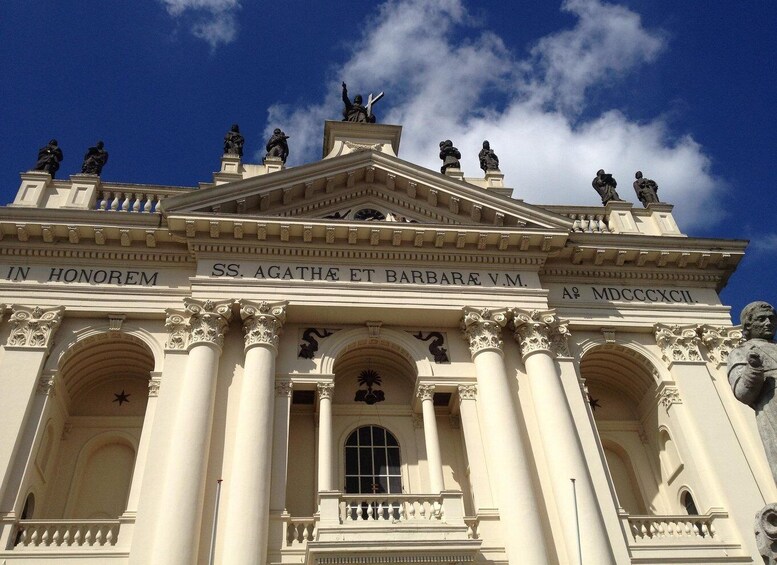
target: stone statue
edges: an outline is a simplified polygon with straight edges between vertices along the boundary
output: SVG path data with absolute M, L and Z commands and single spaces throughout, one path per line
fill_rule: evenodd
M 643 174 L 640 170 L 635 173 L 635 179 L 633 186 L 638 198 L 645 208 L 651 203 L 656 203 L 660 202 L 657 196 L 658 184 L 652 179 L 643 178 Z
M 234 123 L 231 127 L 230 131 L 225 134 L 224 143 L 224 154 L 243 156 L 244 137 L 240 134 L 239 125 Z
M 497 156 L 490 147 L 490 143 L 487 140 L 483 142 L 482 148 L 478 155 L 481 169 L 485 172 L 492 171 L 499 171 L 499 160 Z
M 271 157 L 278 157 L 285 163 L 289 154 L 289 150 L 287 140 L 289 137 L 279 128 L 275 128 L 273 134 L 266 144 L 266 150 L 267 152 L 264 159 Z
M 602 203 L 604 205 L 611 201 L 621 201 L 621 200 L 616 190 L 617 183 L 611 174 L 606 173 L 603 169 L 597 171 L 596 177 L 595 177 L 592 182 L 593 187 L 601 197 Z
M 38 155 L 38 159 L 33 170 L 42 171 L 49 173 L 52 179 L 55 178 L 55 173 L 59 168 L 59 164 L 63 159 L 63 155 L 62 150 L 58 147 L 58 143 L 56 139 L 51 139 L 47 145 L 39 150 Z
M 460 169 L 461 167 L 459 160 L 461 155 L 458 149 L 454 147 L 451 140 L 444 140 L 439 143 L 440 151 L 439 156 L 442 161 L 443 159 L 443 164 L 440 171 L 444 174 L 448 168 L 455 168 Z
M 362 96 L 358 94 L 354 97 L 353 102 L 349 99 L 347 89 L 346 83 L 342 82 L 342 99 L 344 104 L 343 117 L 343 121 L 366 123 L 376 123 L 376 118 L 372 111 L 372 105 L 383 97 L 383 92 L 379 93 L 374 99 L 370 93 L 367 106 L 362 105 L 363 100 Z
M 85 154 L 81 172 L 84 174 L 100 175 L 102 170 L 108 159 L 108 153 L 104 148 L 104 141 L 100 141 L 94 146 L 89 148 L 86 154 Z
M 755 412 L 758 429 L 774 479 L 777 483 L 777 403 L 774 399 L 775 395 L 775 379 L 777 375 L 777 345 L 773 340 L 777 326 L 777 313 L 768 302 L 758 301 L 749 304 L 743 309 L 741 315 L 742 331 L 746 341 L 731 351 L 728 360 L 728 378 L 734 394 L 739 401 L 751 407 Z

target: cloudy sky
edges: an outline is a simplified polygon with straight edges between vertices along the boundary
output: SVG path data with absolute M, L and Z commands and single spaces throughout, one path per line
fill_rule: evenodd
M 41 144 L 56 136 L 66 156 L 59 177 L 78 172 L 85 149 L 102 138 L 111 156 L 102 176 L 107 180 L 194 186 L 218 168 L 223 133 L 236 121 L 247 138 L 247 155 L 258 160 L 270 131 L 278 126 L 291 136 L 289 166 L 319 159 L 324 119 L 340 119 L 339 82 L 347 81 L 351 94 L 386 92 L 374 109 L 380 122 L 403 125 L 400 157 L 438 170 L 438 141 L 450 138 L 461 151 L 465 175 L 480 175 L 476 155 L 484 138 L 491 142 L 515 196 L 533 204 L 599 204 L 589 181 L 601 167 L 617 178 L 621 197 L 636 202 L 631 185 L 636 169 L 658 182 L 661 200 L 673 203 L 681 229 L 693 236 L 752 239 L 750 254 L 722 296 L 737 311 L 752 298 L 776 302 L 777 198 L 769 165 L 777 155 L 775 70 L 777 6 L 773 1 L 689 3 L 666 0 L 627 0 L 615 3 L 592 0 L 537 0 L 490 2 L 439 0 L 351 1 L 152 0 L 108 3 L 10 0 L 3 5 L 0 23 L 0 65 L 3 87 L 0 91 L 0 203 L 10 203 L 19 185 L 18 173 L 31 167 Z

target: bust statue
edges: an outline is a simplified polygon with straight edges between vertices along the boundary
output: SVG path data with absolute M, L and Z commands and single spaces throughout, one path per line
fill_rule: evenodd
M 773 340 L 777 326 L 777 314 L 772 306 L 768 302 L 759 301 L 748 304 L 741 312 L 742 331 L 746 341 L 731 351 L 728 360 L 727 372 L 730 385 L 737 400 L 751 407 L 755 412 L 757 425 L 773 477 L 777 480 L 777 403 L 774 399 L 775 395 L 775 377 L 777 377 L 777 345 Z

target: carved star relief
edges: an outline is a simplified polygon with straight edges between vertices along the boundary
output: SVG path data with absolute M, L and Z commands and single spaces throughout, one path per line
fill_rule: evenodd
M 124 389 L 122 389 L 121 393 L 114 393 L 115 399 L 111 402 L 118 402 L 119 406 L 120 406 L 124 403 L 130 403 L 129 399 L 130 393 L 125 393 Z

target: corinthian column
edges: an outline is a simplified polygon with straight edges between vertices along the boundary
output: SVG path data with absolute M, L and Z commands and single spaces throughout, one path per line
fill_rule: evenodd
M 421 399 L 422 403 L 423 425 L 428 469 L 431 492 L 434 494 L 440 493 L 444 488 L 441 455 L 433 400 L 435 385 L 420 385 L 417 392 L 417 396 Z
M 21 440 L 0 442 L 0 513 L 11 512 L 18 485 L 11 488 L 8 496 L 4 496 L 9 487 L 15 458 L 23 453 L 19 451 L 28 423 L 37 422 L 41 412 L 33 415 L 35 395 L 46 359 L 49 353 L 52 338 L 57 330 L 63 317 L 64 307 L 49 308 L 13 306 L 10 321 L 13 326 L 4 349 L 3 364 L 3 388 L 0 394 L 0 428 L 6 438 L 17 438 Z M 0 303 L 0 322 L 5 311 L 5 306 Z M 31 445 L 23 446 L 29 451 Z
M 231 565 L 261 565 L 266 561 L 272 468 L 273 427 L 275 395 L 275 362 L 282 325 L 285 320 L 287 302 L 257 303 L 240 301 L 245 339 L 245 362 L 236 427 L 234 453 L 231 469 L 224 475 L 229 497 L 225 521 L 222 562 Z
M 168 349 L 187 347 L 188 353 L 185 375 L 185 386 L 179 399 L 167 455 L 168 464 L 159 507 L 160 511 L 151 562 L 156 565 L 191 565 L 196 561 L 202 515 L 204 492 L 219 360 L 227 327 L 231 317 L 232 301 L 204 301 L 185 299 L 185 312 L 168 310 L 167 325 L 169 330 Z
M 568 330 L 566 323 L 559 320 L 553 310 L 530 312 L 515 308 L 512 312 L 515 330 L 514 337 L 518 342 L 529 379 L 538 425 L 550 476 L 555 500 L 564 530 L 564 539 L 569 559 L 575 562 L 581 558 L 586 562 L 601 564 L 615 564 L 602 515 L 569 405 L 570 401 L 565 394 L 560 372 L 556 368 L 555 353 L 569 358 L 567 346 Z M 582 556 L 578 555 L 578 536 L 571 479 L 575 480 L 579 515 Z M 579 391 L 576 381 L 573 390 Z
M 508 321 L 506 309 L 496 310 L 465 308 L 462 323 L 463 334 L 468 341 L 476 371 L 479 394 L 484 407 L 483 413 L 489 460 L 489 468 L 493 470 L 500 518 L 507 555 L 511 564 L 544 565 L 551 562 L 546 546 L 541 517 L 542 512 L 533 489 L 529 450 L 524 446 L 521 431 L 523 425 L 519 407 L 513 400 L 510 385 L 503 360 L 501 330 Z

